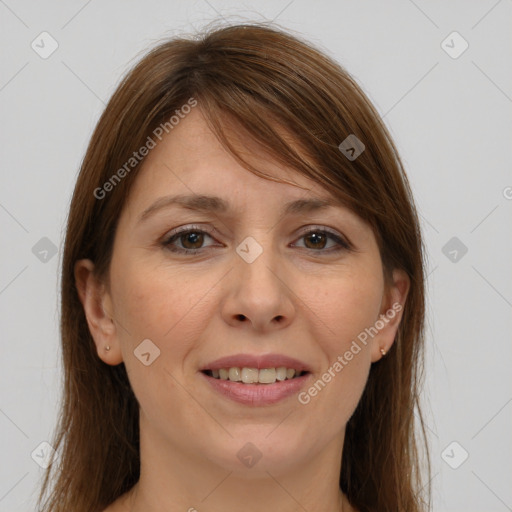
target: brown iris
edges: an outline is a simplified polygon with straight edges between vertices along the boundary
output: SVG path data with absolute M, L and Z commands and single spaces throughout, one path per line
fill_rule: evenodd
M 203 233 L 195 232 L 189 232 L 191 233 L 187 233 L 180 236 L 183 246 L 187 249 L 200 249 L 204 241 L 204 235 Z M 184 242 L 184 240 L 189 241 L 194 245 L 191 247 L 187 246 L 187 244 L 182 242 Z
M 327 238 L 325 234 L 318 233 L 314 232 L 311 233 L 304 237 L 306 241 L 311 239 L 315 240 L 313 247 L 308 247 L 308 246 L 307 242 L 305 242 L 306 247 L 314 249 L 318 249 L 319 248 L 321 249 L 325 247 L 326 240 Z

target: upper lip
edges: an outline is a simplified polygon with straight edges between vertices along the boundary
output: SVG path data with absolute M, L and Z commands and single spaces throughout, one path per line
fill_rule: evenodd
M 281 354 L 264 354 L 259 355 L 245 354 L 237 354 L 229 356 L 223 357 L 209 363 L 200 368 L 200 371 L 207 370 L 218 370 L 224 368 L 230 368 L 234 367 L 243 368 L 254 368 L 259 369 L 285 367 L 290 369 L 294 369 L 299 372 L 304 371 L 310 372 L 311 370 L 307 364 L 297 359 Z

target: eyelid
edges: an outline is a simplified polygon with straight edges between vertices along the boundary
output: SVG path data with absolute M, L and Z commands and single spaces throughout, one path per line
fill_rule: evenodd
M 199 231 L 203 231 L 210 235 L 216 234 L 220 235 L 219 231 L 215 228 L 209 225 L 186 224 L 186 225 L 181 226 L 174 229 L 162 237 L 167 240 L 181 233 L 195 230 Z M 352 245 L 346 237 L 329 227 L 321 225 L 308 225 L 298 229 L 297 236 L 300 236 L 316 230 L 325 232 L 334 236 L 343 241 L 348 245 Z
M 177 235 L 191 231 L 195 231 L 204 232 L 212 236 L 215 234 L 220 235 L 219 231 L 213 227 L 208 225 L 187 224 L 182 226 L 175 228 L 169 232 L 164 235 L 163 240 L 168 240 L 173 237 Z

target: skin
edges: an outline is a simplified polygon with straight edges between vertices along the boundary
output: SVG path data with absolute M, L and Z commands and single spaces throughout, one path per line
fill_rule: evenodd
M 339 511 L 342 497 L 344 512 L 354 510 L 339 490 L 339 478 L 346 423 L 354 411 L 364 389 L 372 362 L 378 364 L 381 349 L 390 350 L 402 315 L 399 311 L 361 350 L 306 406 L 294 396 L 272 406 L 252 407 L 234 402 L 214 392 L 198 372 L 200 366 L 223 356 L 239 353 L 281 353 L 305 361 L 313 367 L 310 386 L 349 349 L 353 340 L 396 303 L 404 305 L 410 283 L 404 271 L 393 271 L 394 284 L 385 290 L 380 253 L 372 229 L 349 209 L 339 207 L 284 217 L 279 213 L 283 203 L 297 199 L 329 196 L 328 192 L 292 169 L 285 169 L 255 150 L 246 152 L 263 171 L 276 177 L 294 181 L 295 185 L 272 182 L 248 172 L 222 148 L 196 107 L 148 155 L 121 214 L 115 239 L 108 286 L 95 280 L 91 260 L 79 260 L 74 268 L 77 286 L 99 357 L 109 366 L 124 363 L 140 406 L 141 476 L 135 487 L 112 504 L 107 512 L 206 511 L 213 512 L 277 510 L 287 512 L 309 510 Z M 219 196 L 232 203 L 233 213 L 204 213 L 171 206 L 138 224 L 138 216 L 160 196 L 193 193 Z M 175 247 L 201 248 L 198 255 L 178 255 L 162 245 L 174 228 L 193 224 L 218 230 L 198 243 L 185 235 L 173 242 Z M 331 228 L 358 250 L 328 251 L 338 244 L 329 238 L 325 246 L 304 234 L 313 225 Z M 234 249 L 249 235 L 263 247 L 263 253 L 249 265 Z M 160 350 L 160 356 L 146 367 L 133 353 L 144 339 L 150 339 Z M 236 454 L 247 442 L 253 443 L 263 456 L 251 469 L 243 466 Z M 246 140 L 239 140 L 240 148 L 250 148 Z

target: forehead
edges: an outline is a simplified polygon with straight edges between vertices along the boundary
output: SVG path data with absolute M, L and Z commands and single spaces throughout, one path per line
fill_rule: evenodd
M 336 201 L 335 197 L 316 182 L 290 167 L 285 167 L 277 162 L 252 140 L 239 132 L 230 140 L 238 153 L 251 165 L 278 180 L 286 180 L 289 184 L 265 179 L 249 171 L 226 150 L 208 126 L 199 108 L 197 106 L 167 134 L 164 134 L 147 156 L 132 187 L 132 202 L 140 203 L 156 195 L 162 196 L 165 192 L 192 195 L 213 195 L 236 199 L 245 200 L 252 195 L 274 193 L 292 198 L 313 198 Z

